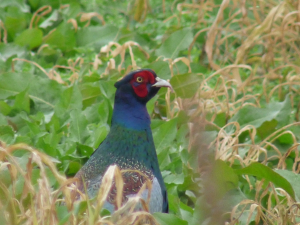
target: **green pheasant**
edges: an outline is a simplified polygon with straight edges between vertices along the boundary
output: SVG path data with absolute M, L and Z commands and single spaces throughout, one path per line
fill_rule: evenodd
M 123 191 L 123 204 L 129 198 L 136 195 L 148 178 L 152 183 L 151 195 L 149 205 L 150 212 L 168 212 L 168 202 L 166 188 L 160 171 L 156 152 L 150 127 L 150 117 L 146 108 L 146 104 L 151 98 L 155 96 L 161 87 L 168 87 L 172 89 L 171 85 L 167 81 L 160 79 L 151 69 L 143 69 L 134 71 L 125 76 L 123 79 L 115 83 L 116 90 L 114 108 L 110 132 L 105 139 L 95 151 L 87 162 L 75 176 L 78 179 L 77 186 L 80 191 L 84 193 L 85 189 L 90 197 L 96 196 L 99 190 L 103 176 L 107 169 L 111 165 L 116 165 L 122 170 L 130 170 L 130 172 L 123 173 L 124 186 Z M 104 205 L 111 213 L 116 210 L 115 191 L 112 190 Z M 147 199 L 148 193 L 148 188 L 142 194 L 142 198 Z

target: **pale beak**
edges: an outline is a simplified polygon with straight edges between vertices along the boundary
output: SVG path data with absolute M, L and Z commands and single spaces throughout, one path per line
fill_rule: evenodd
M 174 92 L 174 90 L 170 83 L 169 82 L 158 77 L 156 77 L 156 80 L 157 82 L 151 86 L 160 87 L 166 87 L 170 88 L 171 91 Z

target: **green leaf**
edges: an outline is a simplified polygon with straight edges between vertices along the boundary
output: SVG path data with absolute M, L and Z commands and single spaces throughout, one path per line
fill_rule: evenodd
M 55 113 L 62 119 L 68 118 L 69 116 L 70 111 L 76 109 L 82 109 L 82 97 L 79 89 L 77 85 L 74 85 L 64 90 L 61 95 L 59 99 L 59 101 L 55 107 Z
M 57 146 L 60 141 L 62 134 L 57 134 L 53 132 L 49 133 L 46 133 L 39 138 L 36 144 L 36 147 L 40 149 L 47 154 L 53 157 L 56 157 L 57 155 Z M 41 131 L 39 128 L 38 133 L 36 136 L 43 134 L 42 129 Z
M 295 173 L 291 171 L 285 170 L 281 170 L 275 169 L 276 173 L 277 173 L 283 177 L 290 183 L 293 188 L 295 192 L 297 202 L 299 202 L 300 200 L 300 175 Z
M 30 101 L 29 96 L 26 90 L 22 92 L 20 92 L 20 93 L 16 95 L 15 102 L 13 109 L 22 110 L 26 111 L 28 114 L 30 110 Z
M 98 49 L 107 44 L 111 41 L 117 41 L 116 37 L 117 37 L 118 32 L 118 28 L 114 26 L 110 25 L 106 25 L 104 26 L 91 26 L 83 28 L 78 31 L 76 37 L 78 47 L 79 46 L 93 47 L 96 49 Z
M 278 139 L 279 142 L 283 144 L 293 144 L 294 142 L 293 136 L 289 133 L 284 133 L 286 134 L 282 134 Z
M 44 113 L 53 112 L 54 107 L 57 102 L 62 98 L 64 98 L 62 90 L 64 90 L 63 89 L 62 85 L 53 80 L 51 80 L 47 77 L 41 77 L 35 76 L 34 78 L 34 82 L 30 82 L 30 87 L 28 91 L 29 93 L 29 97 L 34 101 L 36 110 L 44 112 Z
M 27 15 L 23 13 L 25 9 L 18 4 L 16 5 L 18 6 L 11 6 L 7 7 L 6 12 L 8 13 L 1 13 L 5 15 L 4 20 L 5 27 L 7 31 L 9 37 L 13 40 L 15 36 L 15 34 L 23 31 L 28 25 L 30 21 L 30 19 Z M 0 1 L 1 3 L 3 0 Z M 25 7 L 29 8 L 28 6 Z M 11 1 L 10 1 L 11 3 L 13 2 Z
M 106 137 L 109 131 L 109 126 L 105 124 L 106 125 L 97 126 L 96 125 L 94 129 L 90 129 L 90 125 L 89 128 L 88 126 L 90 134 L 89 138 L 86 142 L 85 144 L 87 144 L 91 145 L 95 150 Z
M 188 48 L 191 43 L 193 39 L 193 34 L 191 28 L 188 27 L 181 30 L 176 31 L 169 36 L 163 43 L 160 48 L 156 50 L 156 55 L 159 56 L 163 56 L 167 58 L 175 59 L 178 55 L 181 50 L 184 50 Z
M 184 220 L 189 222 L 189 224 L 191 223 L 193 218 L 193 214 L 194 210 L 190 207 L 181 202 L 180 203 L 180 210 L 181 218 L 184 219 Z
M 4 116 L 4 115 L 0 113 L 0 125 L 8 125 L 8 122 L 6 116 Z
M 256 128 L 260 127 L 263 123 L 267 121 L 272 121 L 274 118 L 278 123 L 278 127 L 281 127 L 287 124 L 288 124 L 289 119 L 291 112 L 291 104 L 290 99 L 288 94 L 283 102 L 276 102 L 270 103 L 265 107 L 267 108 L 260 108 L 254 107 L 249 105 L 244 107 L 235 114 L 229 121 L 230 122 L 236 121 L 243 127 L 247 125 L 251 125 L 255 127 Z
M 170 81 L 171 84 L 174 89 L 174 90 L 178 97 L 185 98 L 190 98 L 194 96 L 199 88 L 201 80 L 199 75 L 191 73 L 185 73 L 187 74 L 182 74 L 173 76 Z
M 116 92 L 116 88 L 114 87 L 115 81 L 107 81 L 101 80 L 99 84 L 101 92 L 105 97 L 109 99 L 113 96 L 114 96 L 115 92 Z
M 0 60 L 6 61 L 9 58 L 14 55 L 16 55 L 18 57 L 22 57 L 25 53 L 25 48 L 18 45 L 16 45 L 12 43 L 4 43 L 6 44 L 0 43 L 0 52 L 1 52 L 0 56 Z
M 14 140 L 14 136 L 15 134 L 11 126 L 7 125 L 1 125 L 0 128 L 0 140 L 4 142 L 4 143 L 11 144 L 12 144 Z
M 91 154 L 95 151 L 94 150 L 92 147 L 78 143 L 77 144 L 77 149 L 79 153 L 80 151 L 80 155 L 88 157 L 92 155 Z
M 66 224 L 67 221 L 69 221 L 69 217 L 70 217 L 72 213 L 68 211 L 68 209 L 66 205 L 56 205 L 56 209 L 57 215 L 59 221 L 59 225 L 63 225 Z
M 74 211 L 75 215 L 78 216 L 86 212 L 88 205 L 87 201 L 80 201 L 79 203 L 75 204 Z
M 241 175 L 250 175 L 255 176 L 261 179 L 265 179 L 267 181 L 271 182 L 275 185 L 283 189 L 294 199 L 295 199 L 295 194 L 294 190 L 292 186 L 288 181 L 288 180 L 283 177 L 274 171 L 270 168 L 260 163 L 255 162 L 244 168 L 235 170 L 236 174 Z
M 180 174 L 171 174 L 167 175 L 164 179 L 164 182 L 170 184 L 172 183 L 177 185 L 179 184 L 183 184 L 184 180 L 184 174 L 182 173 Z
M 267 121 L 263 122 L 259 128 L 257 130 L 258 135 L 263 139 L 265 138 L 274 131 L 278 123 L 274 118 L 273 120 L 269 121 Z
M 157 153 L 158 154 L 165 148 L 169 146 L 176 136 L 177 130 L 177 126 L 176 128 L 177 122 L 177 118 L 175 118 L 171 120 L 164 123 L 160 126 L 153 130 L 153 134 L 154 142 L 156 147 Z
M 76 161 L 72 162 L 72 160 L 69 164 L 68 170 L 67 174 L 68 172 L 68 176 L 73 176 L 79 171 L 82 166 L 79 162 L 74 162 Z
M 84 115 L 78 110 L 72 110 L 70 114 L 71 119 L 70 124 L 70 139 L 76 142 L 83 143 L 88 136 L 89 134 L 87 130 L 87 121 Z
M 5 99 L 8 97 L 16 95 L 23 91 L 29 86 L 31 82 L 32 76 L 31 74 L 9 72 L 7 73 L 0 74 L 0 99 Z
M 21 46 L 25 46 L 29 49 L 32 49 L 37 47 L 41 45 L 43 36 L 43 32 L 39 29 L 35 28 L 31 28 L 31 29 L 24 30 L 15 40 L 15 43 L 19 44 Z
M 154 213 L 153 215 L 160 225 L 188 225 L 188 222 L 179 218 L 178 216 L 172 214 L 160 213 Z
M 84 83 L 86 84 L 80 85 L 80 89 L 82 96 L 83 100 L 83 104 L 84 108 L 85 108 L 91 105 L 96 102 L 97 97 L 101 96 L 101 94 L 102 94 L 98 85 L 92 85 L 88 83 Z
M 0 101 L 0 112 L 4 115 L 8 115 L 10 113 L 11 109 L 11 107 L 4 101 Z
M 57 48 L 62 49 L 60 50 L 65 51 L 72 50 L 75 46 L 76 45 L 75 32 L 73 27 L 70 23 L 64 22 L 63 22 L 52 32 L 44 38 L 44 41 L 45 43 Z
M 159 77 L 166 80 L 171 78 L 171 73 L 168 62 L 160 60 L 157 60 L 146 66 L 143 68 L 148 68 L 154 70 L 158 77 Z
M 158 97 L 158 95 L 155 96 L 147 103 L 146 108 L 147 106 L 147 110 L 149 114 L 150 116 L 154 110 L 155 106 L 155 102 L 157 101 Z
M 37 9 L 37 8 L 39 4 L 40 0 L 28 0 L 28 2 L 32 8 Z

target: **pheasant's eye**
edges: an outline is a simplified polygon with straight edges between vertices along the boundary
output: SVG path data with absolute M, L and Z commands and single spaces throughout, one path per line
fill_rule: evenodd
M 141 77 L 137 77 L 136 80 L 136 82 L 141 83 L 143 82 L 143 78 Z

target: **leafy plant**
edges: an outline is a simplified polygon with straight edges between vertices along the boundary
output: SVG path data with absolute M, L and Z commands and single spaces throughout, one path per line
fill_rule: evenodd
M 234 1 L 176 1 L 104 0 L 86 1 L 2 0 L 0 4 L 0 202 L 0 224 L 102 224 L 138 223 L 143 220 L 161 224 L 290 224 L 299 223 L 299 153 L 299 97 L 298 4 L 294 1 L 244 1 L 239 4 Z M 136 68 L 152 68 L 162 79 L 169 79 L 176 93 L 163 90 L 146 106 L 153 120 L 151 125 L 160 165 L 168 191 L 170 214 L 129 213 L 122 216 L 123 209 L 127 210 L 137 202 L 131 202 L 116 214 L 108 215 L 105 210 L 101 211 L 100 199 L 106 198 L 103 190 L 96 199 L 72 203 L 69 190 L 72 178 L 106 136 L 109 130 L 115 89 L 113 84 L 126 73 Z M 113 167 L 107 176 L 114 177 L 121 171 Z

